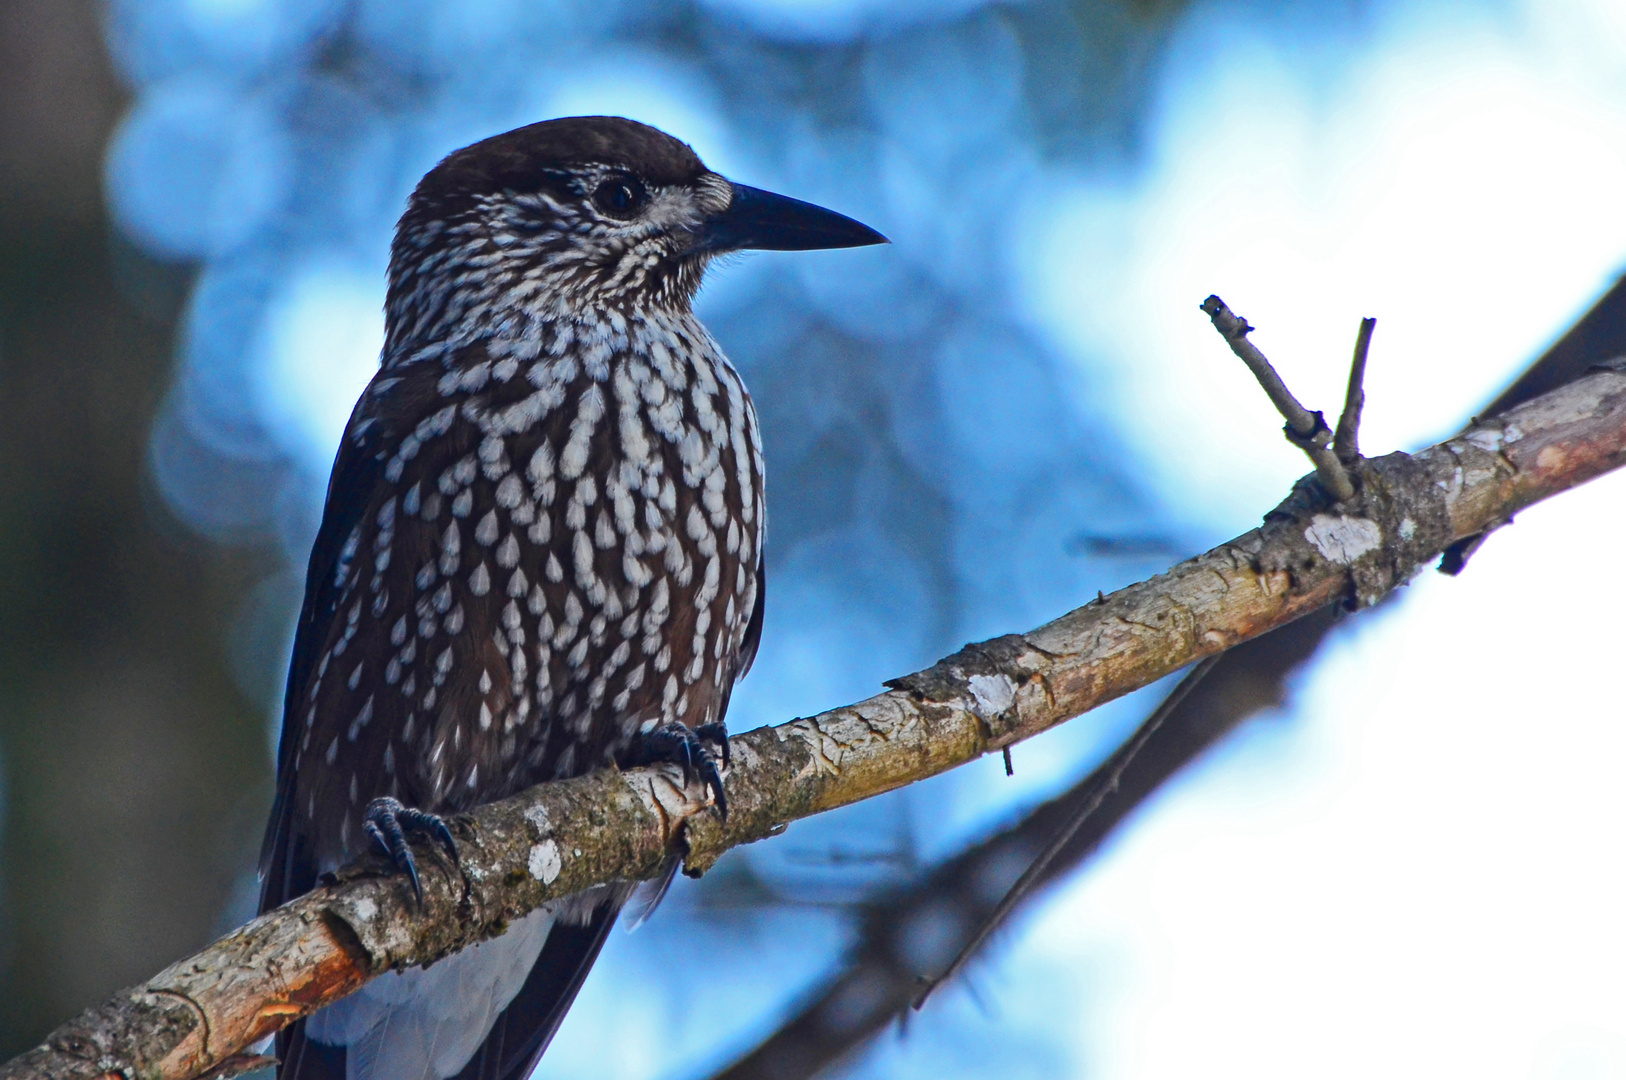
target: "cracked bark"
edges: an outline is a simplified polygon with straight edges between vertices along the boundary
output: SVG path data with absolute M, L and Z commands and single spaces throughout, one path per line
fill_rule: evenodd
M 730 847 L 779 833 L 792 821 L 888 791 L 1008 746 L 1190 664 L 1339 601 L 1355 608 L 1374 603 L 1452 545 L 1494 529 L 1524 507 L 1626 463 L 1626 366 L 1615 363 L 1415 455 L 1393 454 L 1358 464 L 1355 498 L 1336 509 L 1305 479 L 1258 529 L 1029 632 L 972 645 L 864 702 L 735 737 L 728 786 L 733 809 L 726 827 L 704 814 L 668 770 L 609 772 L 536 788 L 453 820 L 462 862 L 455 871 L 428 847 L 419 847 L 425 897 L 419 910 L 404 882 L 371 859 L 345 869 L 333 883 L 262 917 L 59 1028 L 40 1046 L 0 1067 L 0 1080 L 24 1077 L 192 1077 L 235 1067 L 251 1044 L 390 968 L 429 962 L 488 936 L 541 903 L 599 882 L 652 875 L 672 842 L 672 822 L 688 818 L 689 870 L 704 870 Z

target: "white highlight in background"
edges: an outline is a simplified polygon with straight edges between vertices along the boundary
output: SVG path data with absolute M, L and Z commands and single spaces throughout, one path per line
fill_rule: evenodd
M 1529 44 L 1522 22 L 1445 22 L 1414 7 L 1378 15 L 1370 47 L 1353 54 L 1247 34 L 1219 11 L 1196 16 L 1187 25 L 1152 138 L 1151 165 L 1138 187 L 1087 181 L 1030 212 L 1019 248 L 1027 273 L 1021 289 L 1038 323 L 1069 350 L 1108 358 L 1122 395 L 1114 410 L 1170 501 L 1225 532 L 1243 527 L 1307 467 L 1279 435 L 1280 420 L 1196 307 L 1212 291 L 1261 328 L 1253 337 L 1310 407 L 1336 413 L 1359 317 L 1377 316 L 1362 445 L 1372 451 L 1413 448 L 1448 432 L 1534 356 L 1603 290 L 1626 259 L 1626 86 L 1603 68 L 1589 81 L 1572 51 Z
M 1626 876 L 1619 853 L 1626 838 L 1626 731 L 1618 684 L 1626 576 L 1612 555 L 1626 521 L 1626 476 L 1614 475 L 1528 511 L 1491 539 L 1457 580 L 1425 573 L 1393 609 L 1350 625 L 1305 677 L 1291 730 L 1262 717 L 1154 803 L 1102 858 L 1027 925 L 1003 970 L 1009 983 L 1074 971 L 1076 1015 L 1056 1017 L 1092 1077 L 1626 1077 Z M 1411 4 L 1374 11 L 1365 40 L 1341 49 L 1243 35 L 1214 8 L 1192 17 L 1153 136 L 1155 165 L 1140 185 L 1091 183 L 1031 213 L 1026 244 L 1036 321 L 1072 349 L 1112 358 L 1124 397 L 1114 405 L 1137 449 L 1160 470 L 1166 498 L 1222 530 L 1245 528 L 1308 467 L 1279 437 L 1280 420 L 1195 307 L 1212 290 L 1263 328 L 1255 338 L 1307 402 L 1335 412 L 1358 317 L 1377 315 L 1363 446 L 1370 452 L 1413 447 L 1453 429 L 1568 325 L 1626 262 L 1626 82 L 1615 51 L 1598 44 L 1622 25 L 1582 5 L 1549 4 L 1508 15 Z
M 273 300 L 264 321 L 263 360 L 256 368 L 264 413 L 279 442 L 308 469 L 321 476 L 330 470 L 340 439 L 356 401 L 378 367 L 384 334 L 382 273 L 341 264 L 317 264 L 296 272 Z

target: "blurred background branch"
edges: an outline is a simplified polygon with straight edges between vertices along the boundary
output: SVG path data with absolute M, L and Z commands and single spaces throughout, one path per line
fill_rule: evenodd
M 172 371 L 176 323 L 193 271 L 146 256 L 115 230 L 105 209 L 101 172 L 106 143 L 129 98 L 106 56 L 98 3 L 26 0 L 0 5 L 0 452 L 0 1028 L 0 1053 L 16 1052 L 72 1011 L 215 935 L 268 793 L 263 713 L 235 685 L 223 645 L 233 607 L 266 569 L 264 554 L 206 544 L 166 511 L 147 474 L 149 432 Z

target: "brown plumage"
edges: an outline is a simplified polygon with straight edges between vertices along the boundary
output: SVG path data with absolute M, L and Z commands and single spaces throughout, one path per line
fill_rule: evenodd
M 377 839 L 415 874 L 409 850 L 392 841 L 402 826 L 444 832 L 436 817 L 612 763 L 678 755 L 716 773 L 694 730 L 720 731 L 733 683 L 749 668 L 762 627 L 763 459 L 755 414 L 742 381 L 689 309 L 706 264 L 715 253 L 745 247 L 832 247 L 879 242 L 879 234 L 831 212 L 731 183 L 706 169 L 689 147 L 644 124 L 593 116 L 535 124 L 455 152 L 428 174 L 416 189 L 393 243 L 382 366 L 356 406 L 338 454 L 311 563 L 286 696 L 277 795 L 262 857 L 262 910 L 294 897 Z M 423 970 L 386 976 L 279 1039 L 284 1078 L 523 1077 L 559 1024 L 628 891 L 608 886 L 541 910 L 500 938 Z

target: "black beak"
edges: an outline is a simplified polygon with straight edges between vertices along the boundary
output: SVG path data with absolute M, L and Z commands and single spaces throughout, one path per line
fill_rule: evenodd
M 890 242 L 883 235 L 855 220 L 816 205 L 740 184 L 732 184 L 733 197 L 728 209 L 704 221 L 696 230 L 691 253 L 722 252 L 746 249 L 769 250 L 805 250 L 856 247 Z

